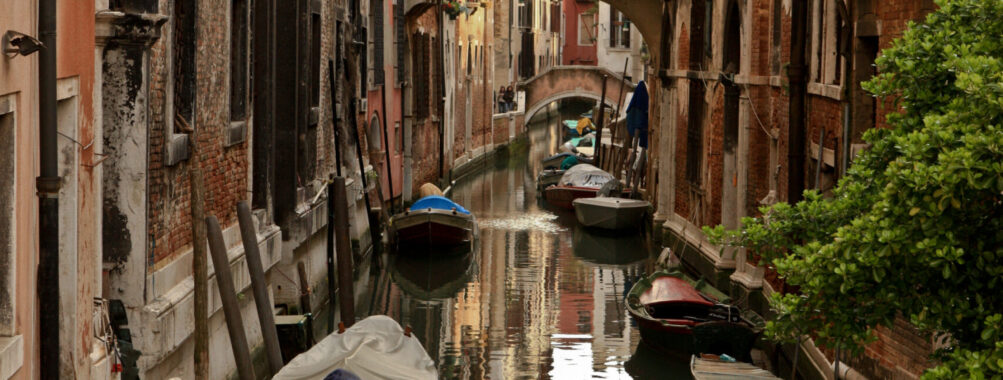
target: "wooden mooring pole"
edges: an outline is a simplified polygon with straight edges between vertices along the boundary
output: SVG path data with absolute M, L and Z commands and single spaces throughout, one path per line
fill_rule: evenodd
M 253 294 L 264 342 L 267 362 L 270 370 L 269 376 L 274 375 L 284 365 L 277 335 L 273 312 L 273 307 L 267 289 L 267 284 L 260 252 L 258 247 L 257 234 L 250 208 L 246 201 L 240 201 L 237 206 L 239 226 L 251 281 Z
M 595 156 L 594 158 L 596 166 L 602 168 L 602 139 L 603 129 L 605 125 L 605 111 L 606 92 L 608 75 L 603 74 L 603 79 L 601 95 L 599 102 L 598 115 L 597 114 L 598 120 L 596 139 L 594 152 Z
M 348 214 L 346 194 L 345 177 L 335 177 L 333 183 L 334 193 L 328 202 L 335 202 L 334 221 L 335 240 L 337 245 L 338 294 L 341 316 L 341 320 L 347 327 L 351 327 L 355 322 L 354 301 L 354 286 L 353 253 L 348 228 Z
M 249 348 L 233 282 L 227 250 L 219 223 L 215 216 L 208 216 L 205 221 L 207 229 L 210 252 L 215 270 L 216 279 L 226 321 L 228 331 L 239 377 L 242 380 L 255 380 L 253 367 L 250 357 Z

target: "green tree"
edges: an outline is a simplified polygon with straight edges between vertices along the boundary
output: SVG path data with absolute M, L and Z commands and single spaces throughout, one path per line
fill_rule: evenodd
M 899 111 L 886 117 L 891 128 L 870 130 L 863 137 L 872 146 L 858 157 L 829 200 L 810 190 L 795 206 L 782 203 L 762 210 L 763 218 L 745 218 L 741 231 L 705 230 L 718 243 L 745 246 L 759 255 L 799 292 L 775 296 L 772 301 L 779 317 L 768 324 L 767 332 L 776 339 L 790 340 L 807 333 L 824 345 L 860 353 L 863 346 L 874 340 L 875 326 L 891 326 L 897 315 L 930 332 L 948 333 L 951 348 L 939 354 L 940 364 L 924 374 L 924 378 L 1003 378 L 1003 321 L 1003 141 L 1003 0 L 937 0 L 940 7 L 919 24 L 913 23 L 876 62 L 881 73 L 864 87 Z

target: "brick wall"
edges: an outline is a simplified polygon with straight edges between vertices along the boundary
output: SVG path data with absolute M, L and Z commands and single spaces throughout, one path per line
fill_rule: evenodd
M 235 221 L 235 203 L 246 198 L 247 180 L 247 142 L 225 147 L 227 129 L 229 125 L 229 97 L 218 94 L 229 94 L 229 62 L 229 2 L 222 0 L 198 1 L 196 76 L 195 122 L 205 186 L 206 215 L 216 215 L 224 226 Z M 167 128 L 174 128 L 172 115 L 165 115 L 168 86 L 173 86 L 167 69 L 170 56 L 166 52 L 171 39 L 165 32 L 165 38 L 161 38 L 151 50 L 151 74 L 150 185 L 150 216 L 149 231 L 153 261 L 158 262 L 189 247 L 191 243 L 190 187 L 188 174 L 190 161 L 171 166 L 165 166 L 162 154 L 165 150 Z M 161 5 L 162 9 L 173 9 L 163 0 Z

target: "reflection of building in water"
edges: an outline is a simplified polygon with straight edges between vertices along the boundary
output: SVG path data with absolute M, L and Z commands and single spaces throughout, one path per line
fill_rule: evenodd
M 593 294 L 596 300 L 593 314 L 595 319 L 594 323 L 592 352 L 594 362 L 593 369 L 598 372 L 625 374 L 624 370 L 620 368 L 608 368 L 606 363 L 616 363 L 618 367 L 623 367 L 619 364 L 629 359 L 632 353 L 632 341 L 630 333 L 630 320 L 623 306 L 626 286 L 626 279 L 634 269 L 608 269 L 596 266 L 591 273 L 595 276 Z

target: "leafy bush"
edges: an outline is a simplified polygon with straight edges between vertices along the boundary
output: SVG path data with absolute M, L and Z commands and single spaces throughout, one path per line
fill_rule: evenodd
M 768 324 L 768 333 L 778 339 L 790 340 L 808 333 L 820 344 L 860 353 L 864 345 L 874 340 L 875 326 L 890 326 L 898 315 L 922 329 L 949 334 L 952 347 L 939 354 L 940 365 L 924 374 L 924 378 L 1003 378 L 1003 347 L 999 341 L 1003 323 L 1003 114 L 1003 0 L 937 0 L 940 7 L 920 24 L 910 23 L 908 30 L 876 61 L 881 73 L 864 87 L 900 111 L 887 116 L 890 129 L 869 130 L 863 138 L 872 146 L 857 158 L 828 200 L 809 190 L 797 205 L 780 204 L 762 210 L 764 217 L 745 219 L 742 230 L 705 229 L 718 243 L 744 246 L 759 254 L 788 284 L 799 288 L 798 294 L 776 295 L 772 301 L 780 317 Z

